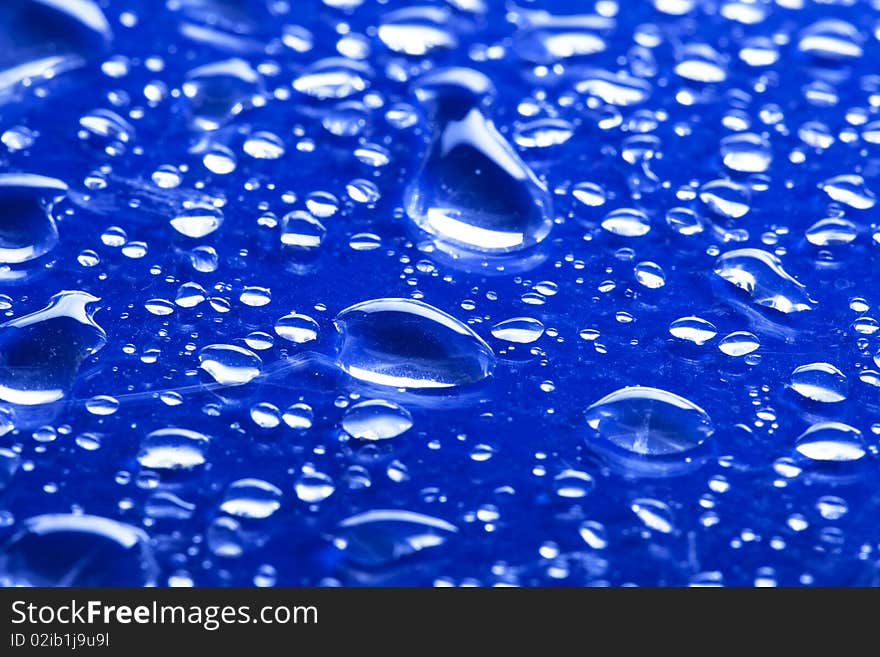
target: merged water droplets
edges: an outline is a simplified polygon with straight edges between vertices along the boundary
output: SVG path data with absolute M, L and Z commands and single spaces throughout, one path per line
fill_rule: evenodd
M 476 333 L 453 317 L 425 303 L 416 300 L 388 298 L 366 301 L 342 310 L 333 322 L 341 337 L 337 360 L 340 368 L 353 377 L 371 383 L 398 388 L 446 388 L 476 383 L 491 375 L 495 365 L 495 356 L 491 349 Z
M 439 240 L 461 248 L 488 253 L 509 253 L 533 246 L 544 240 L 552 227 L 551 200 L 543 185 L 481 111 L 480 103 L 492 84 L 478 72 L 467 69 L 445 69 L 425 76 L 418 81 L 415 94 L 430 109 L 433 135 L 430 146 L 406 194 L 406 213 L 416 225 Z
M 812 309 L 812 301 L 807 294 L 805 286 L 785 271 L 780 260 L 775 255 L 760 249 L 748 248 L 730 251 L 719 256 L 714 269 L 715 273 L 726 281 L 748 293 L 756 304 L 788 314 Z

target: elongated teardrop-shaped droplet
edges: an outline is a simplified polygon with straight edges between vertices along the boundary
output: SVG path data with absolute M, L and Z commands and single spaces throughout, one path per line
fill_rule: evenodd
M 100 300 L 89 293 L 78 291 L 64 291 L 53 296 L 46 308 L 0 325 L 0 400 L 18 405 L 35 405 L 49 403 L 62 399 L 71 389 L 82 361 L 105 345 L 106 333 L 92 318 L 93 310 L 89 311 L 88 306 Z
M 781 261 L 775 255 L 763 250 L 751 248 L 733 250 L 719 256 L 714 271 L 720 277 L 750 294 L 755 303 L 788 314 L 812 309 L 812 301 L 809 297 L 804 286 L 783 269 Z
M 0 91 L 28 79 L 52 76 L 79 67 L 104 52 L 112 37 L 110 25 L 97 3 L 90 0 L 4 0 L 0 5 Z
M 0 264 L 19 264 L 33 260 L 51 251 L 58 244 L 58 231 L 51 213 L 51 204 L 67 192 L 67 185 L 60 180 L 32 174 L 18 173 L 14 174 L 0 174 Z
M 423 302 L 399 298 L 385 298 L 362 302 L 341 311 L 333 323 L 342 337 L 337 359 L 341 369 L 353 377 L 370 383 L 401 388 L 445 388 L 475 383 L 489 376 L 495 366 L 495 357 L 490 347 L 472 330 L 453 317 Z
M 406 211 L 411 220 L 420 228 L 440 241 L 467 250 L 494 254 L 514 252 L 537 244 L 547 237 L 553 225 L 551 201 L 547 190 L 480 109 L 481 97 L 490 91 L 491 83 L 481 74 L 469 69 L 447 69 L 424 76 L 417 84 L 416 95 L 428 106 L 432 116 L 433 139 L 416 176 L 406 191 Z
M 107 518 L 88 515 L 60 514 L 46 514 L 24 520 L 22 529 L 0 548 L 0 586 L 154 586 L 158 570 L 148 537 L 141 529 Z
M 348 560 L 361 566 L 376 567 L 387 565 L 426 549 L 441 546 L 458 531 L 457 527 L 442 519 L 410 511 L 390 509 L 376 509 L 352 516 L 339 523 L 333 541 L 336 547 L 345 551 Z
M 714 432 L 714 427 L 710 418 L 704 410 L 689 400 L 668 391 L 652 387 L 632 386 L 613 391 L 587 408 L 586 416 L 589 426 L 597 432 L 600 438 L 628 451 L 643 456 L 659 456 L 677 454 L 692 450 L 707 440 Z

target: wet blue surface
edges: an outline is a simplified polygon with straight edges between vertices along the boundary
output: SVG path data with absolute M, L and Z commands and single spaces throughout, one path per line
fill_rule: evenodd
M 451 0 L 414 13 L 405 2 L 180 0 L 169 3 L 12 0 L 0 14 L 0 175 L 0 192 L 0 301 L 9 324 L 0 327 L 0 582 L 37 584 L 282 585 L 876 585 L 878 396 L 875 190 L 880 187 L 877 11 L 867 2 L 663 0 L 584 3 Z M 84 309 L 65 295 L 52 325 L 31 318 L 63 290 L 100 297 Z M 425 74 L 461 66 L 483 74 L 453 71 L 446 87 Z M 395 300 L 338 313 L 365 300 L 417 299 L 433 309 Z

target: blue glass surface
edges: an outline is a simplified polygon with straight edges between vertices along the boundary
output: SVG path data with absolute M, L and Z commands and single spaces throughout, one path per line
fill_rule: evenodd
M 0 22 L 0 307 L 0 583 L 61 585 L 868 585 L 877 583 L 877 436 L 880 432 L 876 209 L 880 92 L 877 3 L 840 0 L 671 0 L 379 2 L 375 0 L 4 0 Z

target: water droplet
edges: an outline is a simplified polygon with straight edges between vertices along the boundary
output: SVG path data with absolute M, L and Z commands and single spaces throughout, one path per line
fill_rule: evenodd
M 733 285 L 747 292 L 756 304 L 788 314 L 812 309 L 812 302 L 807 294 L 804 286 L 785 271 L 780 260 L 774 254 L 758 249 L 748 248 L 730 251 L 718 257 L 714 270 L 716 274 Z
M 669 534 L 673 532 L 675 528 L 671 510 L 668 505 L 660 501 L 648 498 L 641 498 L 633 501 L 630 506 L 631 509 L 647 528 L 665 534 Z
M 589 494 L 595 486 L 595 481 L 593 477 L 586 472 L 573 469 L 566 469 L 554 477 L 554 488 L 557 496 L 568 499 L 575 499 L 582 498 Z
M 23 522 L 23 528 L 10 539 L 0 551 L 0 586 L 85 587 L 127 586 L 140 587 L 155 585 L 158 572 L 148 536 L 140 529 L 111 519 L 89 515 L 47 514 L 29 518 Z
M 836 367 L 828 363 L 818 362 L 802 365 L 794 369 L 791 375 L 791 386 L 793 390 L 805 398 L 820 402 L 829 403 L 839 402 L 847 399 L 848 389 L 847 377 Z
M 676 74 L 691 81 L 703 83 L 717 83 L 722 82 L 727 78 L 727 74 L 724 59 L 717 51 L 707 44 L 688 44 L 681 48 L 677 56 L 678 62 L 674 69 Z
M 324 473 L 311 470 L 303 472 L 297 479 L 294 488 L 297 497 L 302 501 L 311 504 L 316 504 L 325 500 L 335 492 L 336 488 L 334 483 L 331 477 Z
M 138 462 L 142 467 L 153 470 L 190 470 L 206 463 L 206 453 L 209 443 L 209 437 L 195 431 L 172 427 L 154 431 L 146 435 L 142 441 L 137 458 Z
M 459 530 L 454 525 L 438 518 L 410 511 L 390 509 L 376 509 L 352 516 L 340 522 L 335 533 L 334 544 L 344 551 L 347 559 L 356 564 L 368 567 L 381 567 L 395 562 L 424 550 L 441 546 Z
M 723 180 L 715 180 L 702 185 L 699 195 L 700 199 L 710 210 L 723 217 L 737 219 L 742 217 L 750 211 L 750 196 L 747 188 L 731 181 Z
M 797 438 L 796 450 L 804 456 L 815 461 L 838 462 L 849 462 L 859 460 L 866 455 L 867 449 L 861 433 L 858 429 L 840 422 L 821 422 L 811 426 Z
M 28 79 L 47 78 L 82 66 L 105 51 L 112 38 L 110 25 L 98 5 L 91 0 L 79 0 L 61 3 L 54 0 L 18 0 L 4 3 L 0 7 L 0 42 L 3 46 L 0 50 L 0 91 Z
M 369 67 L 365 64 L 341 57 L 332 57 L 315 62 L 293 81 L 293 88 L 297 91 L 321 100 L 334 99 L 341 99 L 362 92 L 368 87 L 371 74 Z
M 595 550 L 600 550 L 605 549 L 608 545 L 607 529 L 600 523 L 596 521 L 589 520 L 584 522 L 580 525 L 579 532 L 580 536 L 589 547 Z
M 645 261 L 637 264 L 634 269 L 634 272 L 637 282 L 643 286 L 650 289 L 657 289 L 664 286 L 666 283 L 665 273 L 660 266 L 652 262 Z
M 258 131 L 249 135 L 242 147 L 243 151 L 248 155 L 256 159 L 271 160 L 278 159 L 283 156 L 285 152 L 285 148 L 281 139 L 273 133 L 265 131 Z
M 816 246 L 835 246 L 849 244 L 857 238 L 858 234 L 858 227 L 852 222 L 841 217 L 830 217 L 818 221 L 808 228 L 805 234 L 807 241 Z
M 605 71 L 597 70 L 590 73 L 575 83 L 575 88 L 578 93 L 597 97 L 610 105 L 625 107 L 642 103 L 649 97 L 652 91 L 651 84 L 640 78 L 623 73 L 612 73 Z
M 186 208 L 170 221 L 171 226 L 179 233 L 191 238 L 202 238 L 216 231 L 223 222 L 223 211 L 211 205 L 203 204 L 197 204 Z
M 366 301 L 342 310 L 333 322 L 341 337 L 337 361 L 342 370 L 354 377 L 371 383 L 401 388 L 444 388 L 475 383 L 490 375 L 495 366 L 495 357 L 490 347 L 473 331 L 453 317 L 423 302 L 407 299 L 388 298 Z
M 550 64 L 557 61 L 592 55 L 605 51 L 608 46 L 600 33 L 613 27 L 613 22 L 599 15 L 573 15 L 555 16 L 545 11 L 531 11 L 522 13 L 525 24 L 515 35 L 514 46 L 517 55 L 528 62 L 539 64 Z
M 197 67 L 189 72 L 182 88 L 185 97 L 189 100 L 192 122 L 195 127 L 204 131 L 217 130 L 238 115 L 254 106 L 265 93 L 261 75 L 242 59 L 234 58 Z
M 830 198 L 860 210 L 869 209 L 875 205 L 876 198 L 873 192 L 868 189 L 861 175 L 840 175 L 823 181 L 821 187 Z
M 282 222 L 281 242 L 286 245 L 301 249 L 314 249 L 320 246 L 326 234 L 326 229 L 321 222 L 306 211 L 296 210 L 285 215 Z
M 58 242 L 58 231 L 51 213 L 53 202 L 67 193 L 67 185 L 57 179 L 31 174 L 13 174 L 5 173 L 0 175 L 0 263 L 15 264 L 23 263 L 36 259 L 54 249 Z
M 114 397 L 107 395 L 98 395 L 87 400 L 85 404 L 87 411 L 94 415 L 104 416 L 113 414 L 119 409 L 119 401 Z
M 677 233 L 687 236 L 698 234 L 703 232 L 704 228 L 703 224 L 698 215 L 693 211 L 687 208 L 671 208 L 666 215 L 666 221 L 668 226 Z
M 357 439 L 373 441 L 394 438 L 409 430 L 413 424 L 412 416 L 405 408 L 393 402 L 384 400 L 368 400 L 355 404 L 349 408 L 342 419 L 341 426 L 349 435 Z
M 574 126 L 566 120 L 546 118 L 532 121 L 518 126 L 513 137 L 515 143 L 522 148 L 546 148 L 566 143 L 574 133 Z
M 734 171 L 746 173 L 762 173 L 768 169 L 772 161 L 772 154 L 770 146 L 767 140 L 758 135 L 751 133 L 739 133 L 739 134 L 726 137 L 721 141 L 721 152 L 724 165 Z
M 13 404 L 34 405 L 54 402 L 66 396 L 72 387 L 79 368 L 84 359 L 101 349 L 106 344 L 106 333 L 92 318 L 94 311 L 87 307 L 100 299 L 82 291 L 63 291 L 53 296 L 48 306 L 34 313 L 0 324 L 0 399 Z
M 843 20 L 831 19 L 816 21 L 802 31 L 798 46 L 799 51 L 814 57 L 835 61 L 860 58 L 863 54 L 862 45 L 863 37 L 853 25 Z
M 598 433 L 601 439 L 630 452 L 644 456 L 657 456 L 678 454 L 692 450 L 706 441 L 715 432 L 711 420 L 704 410 L 689 400 L 668 391 L 650 387 L 634 386 L 620 389 L 607 395 L 590 406 L 585 413 L 590 427 Z
M 609 212 L 603 219 L 601 223 L 602 228 L 613 234 L 626 237 L 640 237 L 646 235 L 651 229 L 650 219 L 643 211 L 633 208 L 621 208 Z
M 273 404 L 266 402 L 261 402 L 251 407 L 250 412 L 251 418 L 256 425 L 265 429 L 271 429 L 277 427 L 281 423 L 282 415 L 279 409 Z
M 226 490 L 219 508 L 222 512 L 239 518 L 254 519 L 262 519 L 270 517 L 281 507 L 282 491 L 275 486 L 263 480 L 251 478 L 246 478 L 231 483 Z
M 717 336 L 717 328 L 711 323 L 701 318 L 694 316 L 689 316 L 677 319 L 672 322 L 669 327 L 669 331 L 672 336 L 682 340 L 686 340 L 698 345 L 702 345 Z
M 224 385 L 240 385 L 249 382 L 260 374 L 262 363 L 260 357 L 248 349 L 230 344 L 213 344 L 203 348 L 199 353 L 200 368 L 207 372 L 217 383 Z
M 282 414 L 282 419 L 289 428 L 304 430 L 312 427 L 314 416 L 312 408 L 307 404 L 299 402 L 292 405 Z
M 492 85 L 478 73 L 468 69 L 444 69 L 419 79 L 416 94 L 431 109 L 433 135 L 431 144 L 406 194 L 406 212 L 416 225 L 442 242 L 473 251 L 493 253 L 513 252 L 538 244 L 549 234 L 552 224 L 550 197 L 543 185 L 478 107 L 482 96 Z
M 295 313 L 290 313 L 277 320 L 274 327 L 276 334 L 286 340 L 299 344 L 309 342 L 317 339 L 319 331 L 319 327 L 316 321 L 308 316 Z
M 412 56 L 422 56 L 443 49 L 451 49 L 457 47 L 457 40 L 452 32 L 445 25 L 449 18 L 449 11 L 441 8 L 424 6 L 426 7 L 408 7 L 384 14 L 377 32 L 379 39 L 392 51 Z
M 544 333 L 545 327 L 539 320 L 529 317 L 515 317 L 498 323 L 492 327 L 491 333 L 495 338 L 509 342 L 521 344 L 529 344 L 538 340 Z
M 745 331 L 736 331 L 729 334 L 720 340 L 718 344 L 718 349 L 723 353 L 729 356 L 738 357 L 752 353 L 760 347 L 760 343 L 757 337 L 753 333 Z
M 603 187 L 595 183 L 587 182 L 582 182 L 573 186 L 571 193 L 579 202 L 588 207 L 598 207 L 604 205 L 607 199 L 607 195 Z

